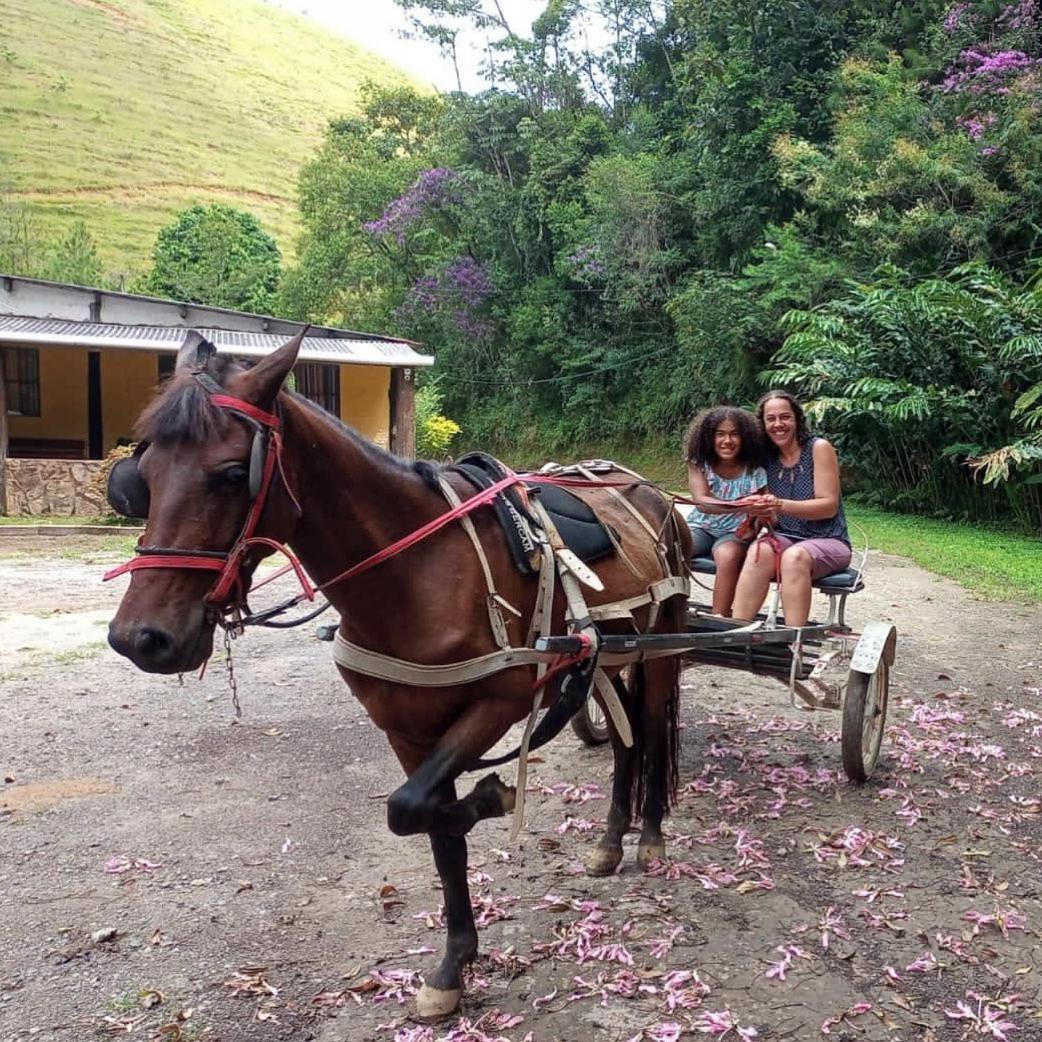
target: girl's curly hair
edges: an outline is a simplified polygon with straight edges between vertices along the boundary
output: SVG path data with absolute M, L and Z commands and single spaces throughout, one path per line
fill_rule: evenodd
M 717 406 L 702 411 L 693 418 L 685 434 L 683 445 L 685 461 L 699 466 L 712 465 L 716 463 L 715 434 L 717 429 L 724 421 L 732 421 L 740 437 L 740 447 L 737 460 L 749 468 L 761 466 L 764 458 L 764 440 L 760 420 L 747 410 L 731 406 Z
M 793 412 L 795 420 L 795 436 L 797 443 L 800 447 L 804 446 L 811 436 L 804 409 L 796 398 L 787 390 L 773 389 L 762 395 L 758 402 L 756 413 L 761 425 L 762 431 L 764 413 L 767 402 L 773 399 L 780 399 L 789 404 Z M 778 456 L 778 450 L 770 440 L 764 436 L 764 448 L 774 456 Z

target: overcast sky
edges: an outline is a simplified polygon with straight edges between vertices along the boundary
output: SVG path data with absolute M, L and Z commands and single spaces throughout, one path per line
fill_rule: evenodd
M 272 0 L 280 6 L 304 14 L 340 34 L 382 55 L 419 78 L 443 90 L 455 90 L 457 85 L 451 62 L 441 57 L 435 45 L 418 40 L 403 40 L 398 31 L 406 28 L 406 17 L 393 0 L 305 0 Z M 546 6 L 546 0 L 500 0 L 505 14 L 515 32 L 527 34 L 531 24 Z M 481 37 L 473 36 L 467 40 L 468 46 L 460 47 L 460 63 L 464 89 L 471 92 L 485 87 L 477 72 L 482 53 Z

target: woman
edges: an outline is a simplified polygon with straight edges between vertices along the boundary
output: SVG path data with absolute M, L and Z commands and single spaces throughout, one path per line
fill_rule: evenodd
M 745 497 L 766 492 L 768 488 L 766 475 L 761 465 L 763 452 L 760 424 L 755 416 L 745 410 L 727 405 L 701 411 L 692 421 L 685 436 L 684 448 L 688 471 L 688 485 L 695 505 L 687 520 L 692 533 L 694 557 L 712 556 L 716 566 L 712 608 L 714 614 L 730 617 L 737 579 L 751 539 L 742 532 L 747 515 L 743 509 Z
M 803 627 L 809 619 L 812 595 L 812 581 L 848 567 L 852 555 L 841 497 L 839 467 L 836 452 L 828 440 L 810 434 L 802 407 L 788 391 L 771 390 L 760 399 L 757 411 L 766 433 L 768 494 L 750 500 L 747 510 L 751 514 L 773 520 L 780 552 L 781 598 L 786 625 Z M 737 586 L 734 604 L 734 617 L 751 621 L 759 611 L 776 572 L 775 551 L 769 542 L 761 540 L 746 558 Z

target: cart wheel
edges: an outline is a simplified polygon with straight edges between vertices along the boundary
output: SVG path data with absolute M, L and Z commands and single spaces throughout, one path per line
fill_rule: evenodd
M 843 711 L 841 738 L 843 766 L 850 780 L 860 783 L 868 780 L 876 765 L 884 731 L 888 700 L 889 677 L 887 661 L 881 656 L 874 672 L 870 674 L 853 670 L 849 672 Z
M 587 745 L 594 746 L 603 744 L 609 740 L 609 729 L 607 717 L 602 707 L 592 696 L 585 700 L 584 706 L 571 718 L 571 725 L 576 735 Z

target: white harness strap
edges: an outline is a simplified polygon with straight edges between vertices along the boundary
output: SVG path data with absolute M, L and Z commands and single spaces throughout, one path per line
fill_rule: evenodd
M 464 513 L 458 519 L 471 542 L 482 569 L 488 590 L 487 605 L 490 626 L 493 636 L 500 648 L 510 648 L 510 642 L 501 608 L 504 607 L 520 619 L 522 613 L 498 594 L 488 560 L 470 516 Z M 442 493 L 452 507 L 460 506 L 461 499 L 446 479 L 439 474 L 438 480 Z
M 455 686 L 478 680 L 510 668 L 548 662 L 554 657 L 551 653 L 539 652 L 532 648 L 508 648 L 466 660 L 440 665 L 425 665 L 397 658 L 372 651 L 350 642 L 338 633 L 334 637 L 333 656 L 338 665 L 356 672 L 379 679 L 422 687 L 436 687 Z

